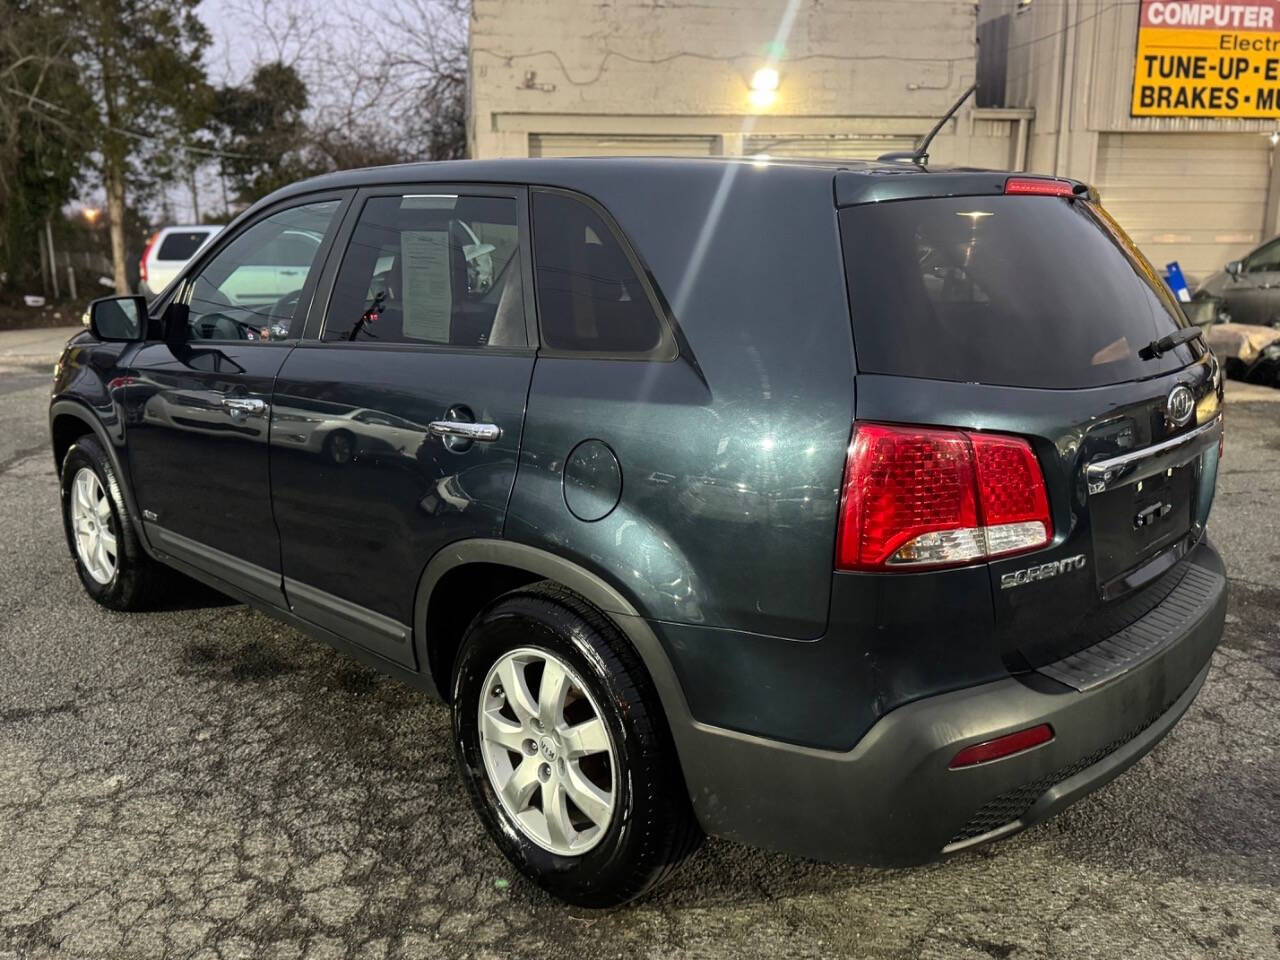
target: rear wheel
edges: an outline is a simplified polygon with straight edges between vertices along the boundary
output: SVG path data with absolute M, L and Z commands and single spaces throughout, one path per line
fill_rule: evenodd
M 95 437 L 86 435 L 79 438 L 65 454 L 61 471 L 61 487 L 64 523 L 69 546 L 78 574 L 87 593 L 98 603 L 115 610 L 136 610 L 148 606 L 166 580 L 166 571 L 146 555 L 137 539 L 119 481 L 110 460 Z
M 497 845 L 518 869 L 559 898 L 582 906 L 603 907 L 624 903 L 654 888 L 694 851 L 700 839 L 661 708 L 646 672 L 632 648 L 607 618 L 576 595 L 546 583 L 503 595 L 474 621 L 463 641 L 454 674 L 453 724 L 460 769 L 478 811 Z

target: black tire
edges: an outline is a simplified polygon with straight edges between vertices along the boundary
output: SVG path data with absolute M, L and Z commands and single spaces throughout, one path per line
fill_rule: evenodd
M 470 624 L 454 666 L 452 707 L 454 739 L 460 770 L 477 811 L 496 844 L 517 869 L 557 898 L 584 907 L 611 907 L 636 899 L 664 881 L 696 850 L 702 838 L 690 804 L 667 723 L 653 684 L 637 654 L 609 619 L 576 594 L 547 581 L 504 594 Z M 547 650 L 570 665 L 590 690 L 618 754 L 615 810 L 604 834 L 595 847 L 578 856 L 558 856 L 527 838 L 499 802 L 482 758 L 478 726 L 479 699 L 488 671 L 503 654 L 520 647 Z
M 337 465 L 344 465 L 354 458 L 356 447 L 354 434 L 344 429 L 339 429 L 328 435 L 323 443 L 323 450 L 326 457 L 333 463 Z
M 129 510 L 111 461 L 94 435 L 83 435 L 73 444 L 64 456 L 60 476 L 63 521 L 69 549 L 79 577 L 88 595 L 104 607 L 120 612 L 149 608 L 168 581 L 166 569 L 147 556 L 138 540 Z M 79 471 L 86 468 L 92 470 L 97 476 L 109 504 L 110 514 L 107 524 L 116 541 L 116 561 L 114 574 L 108 583 L 102 583 L 89 573 L 76 548 L 71 515 L 72 484 Z

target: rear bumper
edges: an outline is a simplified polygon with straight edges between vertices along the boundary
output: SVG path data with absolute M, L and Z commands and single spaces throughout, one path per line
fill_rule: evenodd
M 1044 819 L 1115 777 L 1145 754 L 1173 727 L 1200 690 L 1221 634 L 1226 610 L 1226 581 L 1220 557 L 1206 540 L 1195 552 L 1194 562 L 1214 582 L 1201 603 L 1147 656 L 1106 681 L 1078 691 L 1040 672 L 1008 678 L 906 704 L 881 718 L 850 752 L 812 749 L 690 722 L 685 729 L 675 731 L 693 802 L 703 828 L 711 834 L 817 859 L 900 866 L 920 863 L 1015 832 Z M 950 759 L 963 747 L 1045 722 L 1053 726 L 1053 741 L 1010 757 L 963 769 L 949 770 Z

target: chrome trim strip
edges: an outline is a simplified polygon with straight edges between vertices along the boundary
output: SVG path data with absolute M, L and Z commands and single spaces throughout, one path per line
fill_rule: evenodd
M 1222 429 L 1222 416 L 1219 412 L 1212 420 L 1182 435 L 1126 454 L 1088 464 L 1086 468 L 1087 489 L 1090 494 L 1096 494 L 1155 475 L 1170 467 L 1182 465 L 1207 448 L 1217 437 L 1211 433 Z

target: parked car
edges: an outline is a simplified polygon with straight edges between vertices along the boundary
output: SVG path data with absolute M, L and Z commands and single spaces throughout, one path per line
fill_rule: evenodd
M 181 270 L 199 250 L 221 231 L 222 227 L 215 225 L 175 225 L 161 228 L 148 239 L 139 262 L 139 292 L 149 298 L 161 292 L 177 277 Z
M 1204 336 L 1206 342 L 1221 363 L 1225 374 L 1230 378 L 1266 386 L 1280 387 L 1280 328 L 1232 323 L 1218 323 L 1206 328 Z
M 1223 269 L 1213 274 L 1197 288 L 1194 299 L 1215 298 L 1221 301 L 1217 311 L 1217 320 L 1239 324 L 1280 327 L 1280 236 L 1261 245 L 1241 259 L 1227 263 Z
M 257 203 L 196 257 L 161 299 L 103 299 L 58 366 L 49 416 L 69 547 L 88 595 L 111 610 L 139 610 L 160 594 L 171 566 L 449 703 L 460 776 L 496 846 L 527 876 L 567 902 L 602 907 L 643 895 L 690 855 L 704 833 L 820 859 L 907 866 L 965 850 L 1036 824 L 1118 775 L 1163 739 L 1201 689 L 1224 624 L 1227 579 L 1206 531 L 1223 439 L 1221 370 L 1152 268 L 1081 182 L 902 163 L 753 163 L 686 158 L 442 162 L 342 172 L 292 185 Z M 287 299 L 231 305 L 254 320 L 208 321 L 230 309 L 207 292 L 236 289 L 276 261 L 289 231 L 318 238 Z M 340 452 L 317 440 L 331 423 L 354 435 Z M 476 240 L 493 247 L 486 281 L 473 268 Z M 179 417 L 180 397 L 200 397 L 198 419 Z M 219 406 L 226 430 L 208 429 Z
M 410 422 L 381 410 L 353 409 L 337 403 L 332 413 L 326 410 L 327 404 L 303 401 L 297 406 L 291 404 L 289 397 L 275 396 L 272 422 L 278 429 L 276 442 L 315 454 L 321 454 L 335 464 L 344 464 L 363 454 L 403 456 L 413 460 L 427 438 L 427 429 L 424 425 Z

